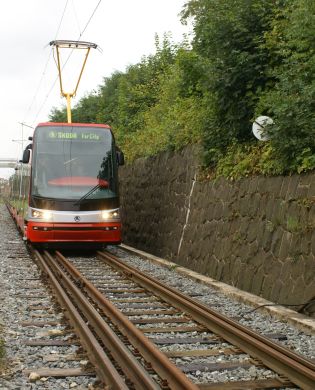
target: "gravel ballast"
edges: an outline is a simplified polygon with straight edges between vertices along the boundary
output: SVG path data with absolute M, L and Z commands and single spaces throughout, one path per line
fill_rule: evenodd
M 25 346 L 25 340 L 50 339 L 66 340 L 73 335 L 67 331 L 67 327 L 63 320 L 63 314 L 58 311 L 58 306 L 52 298 L 47 286 L 43 283 L 38 268 L 29 255 L 27 248 L 18 232 L 14 223 L 5 206 L 0 204 L 0 222 L 1 226 L 0 235 L 0 323 L 1 331 L 0 336 L 4 341 L 6 355 L 0 371 L 0 390 L 7 390 L 46 389 L 50 390 L 69 389 L 94 389 L 95 377 L 87 376 L 78 376 L 67 378 L 50 378 L 43 377 L 32 382 L 23 370 L 30 370 L 35 373 L 38 368 L 62 369 L 67 368 L 81 368 L 88 363 L 86 359 L 67 360 L 67 356 L 75 356 L 80 351 L 80 347 L 76 345 L 58 346 Z M 30 321 L 56 321 L 58 325 L 41 327 L 33 326 L 23 326 L 23 322 Z M 43 306 L 43 310 L 33 310 L 36 305 Z M 58 361 L 54 361 L 53 357 L 58 357 Z
M 289 348 L 295 352 L 304 356 L 310 359 L 315 359 L 315 332 L 312 332 L 312 326 L 303 330 L 287 322 L 283 316 L 279 317 L 275 314 L 269 314 L 259 312 L 259 310 L 253 310 L 257 307 L 244 303 L 225 295 L 214 288 L 198 282 L 182 275 L 177 273 L 177 267 L 172 263 L 162 260 L 163 266 L 137 255 L 130 253 L 130 247 L 128 251 L 118 247 L 108 247 L 109 251 L 120 256 L 125 262 L 146 273 L 173 287 L 229 317 L 236 319 L 242 324 L 251 328 L 265 335 L 279 334 L 278 342 Z M 305 317 L 305 322 L 315 324 L 315 320 Z M 239 291 L 240 296 L 243 292 Z M 305 316 L 298 315 L 300 318 Z

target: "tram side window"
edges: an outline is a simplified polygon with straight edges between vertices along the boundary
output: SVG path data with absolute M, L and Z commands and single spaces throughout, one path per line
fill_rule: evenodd
M 27 166 L 25 181 L 25 193 L 24 191 L 26 202 L 27 200 L 30 189 L 30 171 L 28 167 Z

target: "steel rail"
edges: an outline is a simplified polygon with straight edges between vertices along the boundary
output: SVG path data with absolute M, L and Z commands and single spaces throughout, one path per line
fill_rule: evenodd
M 141 285 L 172 304 L 176 307 L 191 315 L 196 320 L 212 331 L 250 355 L 262 361 L 266 366 L 290 379 L 293 383 L 304 389 L 311 390 L 315 389 L 315 363 L 299 355 L 261 335 L 233 320 L 211 309 L 205 305 L 186 296 L 175 289 L 167 286 L 129 265 L 124 263 L 111 253 L 98 251 L 97 254 L 109 264 L 118 270 L 124 272 Z
M 73 304 L 57 279 L 41 254 L 36 250 L 34 250 L 34 254 L 39 263 L 41 268 L 45 272 L 53 286 L 57 297 L 62 307 L 66 308 L 68 316 L 72 325 L 78 334 L 83 345 L 86 350 L 91 361 L 95 366 L 96 371 L 102 381 L 108 385 L 113 389 L 121 390 L 122 389 L 127 390 L 128 388 L 118 372 L 111 362 L 98 342 Z M 62 281 L 66 280 L 65 276 L 61 276 Z
M 102 341 L 105 346 L 109 349 L 111 354 L 122 370 L 131 382 L 135 385 L 137 389 L 150 390 L 157 390 L 159 387 L 150 374 L 144 368 L 130 351 L 119 338 L 79 289 L 64 273 L 62 269 L 57 265 L 55 260 L 49 253 L 45 251 L 45 255 L 50 261 L 50 266 L 66 286 L 67 290 L 70 291 L 72 297 L 80 308 L 81 313 L 82 312 L 97 335 Z
M 110 319 L 117 327 L 128 339 L 132 345 L 136 348 L 146 361 L 149 362 L 153 370 L 159 374 L 163 381 L 170 389 L 179 390 L 196 390 L 200 388 L 196 385 L 161 352 L 128 318 L 124 315 L 96 288 L 58 251 L 56 251 L 56 257 L 60 263 L 69 273 L 81 286 L 89 296 Z

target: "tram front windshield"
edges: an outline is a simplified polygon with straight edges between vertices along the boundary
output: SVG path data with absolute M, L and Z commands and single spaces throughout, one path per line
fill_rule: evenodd
M 87 199 L 105 199 L 117 197 L 117 171 L 116 156 L 113 137 L 109 129 L 104 128 L 71 126 L 64 127 L 47 126 L 37 128 L 34 139 L 34 146 L 32 178 L 32 195 L 45 198 L 74 200 Z

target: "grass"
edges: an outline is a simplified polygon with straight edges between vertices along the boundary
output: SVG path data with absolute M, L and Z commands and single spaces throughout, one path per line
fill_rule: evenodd
M 288 216 L 287 223 L 287 230 L 293 233 L 301 232 L 302 228 L 302 227 L 296 218 L 292 216 Z
M 180 266 L 177 264 L 172 264 L 167 268 L 171 271 L 173 271 L 178 267 Z

